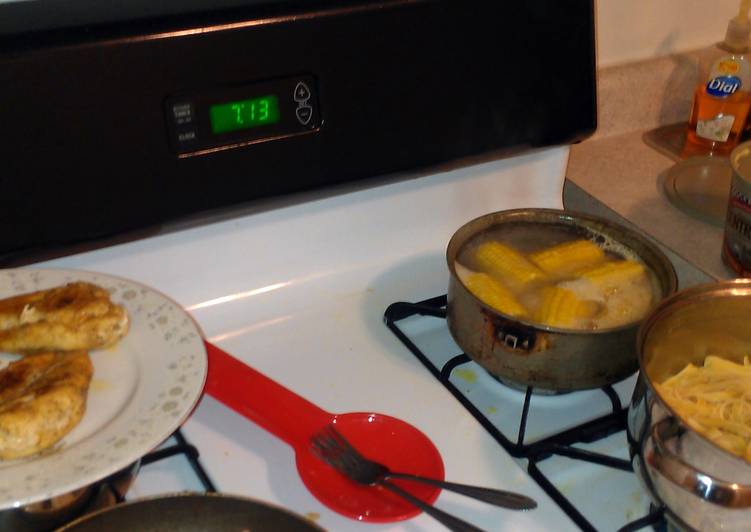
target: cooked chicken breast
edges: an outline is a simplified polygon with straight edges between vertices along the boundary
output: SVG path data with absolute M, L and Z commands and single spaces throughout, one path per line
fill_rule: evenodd
M 0 300 L 0 351 L 23 353 L 60 350 L 88 350 L 107 347 L 115 343 L 127 333 L 129 324 L 127 312 L 124 308 L 111 302 L 108 291 L 91 283 L 76 282 L 59 287 Z
M 12 363 L 0 372 L 0 459 L 14 459 L 28 456 L 53 446 L 79 423 L 85 411 L 87 394 L 93 372 L 93 366 L 86 351 L 75 351 L 70 353 L 48 352 L 29 355 Z

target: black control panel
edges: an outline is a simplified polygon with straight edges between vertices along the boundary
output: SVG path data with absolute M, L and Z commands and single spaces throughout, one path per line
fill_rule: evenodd
M 63 24 L 55 30 L 3 35 L 0 22 L 0 161 L 0 255 L 30 256 L 33 251 L 139 236 L 169 222 L 200 218 L 202 213 L 230 213 L 235 206 L 267 198 L 386 176 L 408 175 L 449 163 L 506 155 L 537 147 L 570 143 L 587 137 L 596 127 L 594 0 L 499 2 L 457 2 L 450 0 L 368 0 L 284 2 L 240 0 L 234 8 L 218 9 L 214 3 L 168 0 L 177 7 L 194 3 L 196 11 L 162 18 L 139 12 L 137 19 L 79 25 Z M 6 9 L 24 11 L 32 22 L 51 2 L 11 2 Z M 73 0 L 65 5 L 93 3 Z
M 315 78 L 311 75 L 301 75 L 275 80 L 172 95 L 165 102 L 165 115 L 171 147 L 179 157 L 189 157 L 317 131 L 322 121 Z

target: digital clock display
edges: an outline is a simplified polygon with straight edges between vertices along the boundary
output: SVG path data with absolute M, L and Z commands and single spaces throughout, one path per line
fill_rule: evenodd
M 230 102 L 209 106 L 211 129 L 214 134 L 218 134 L 278 123 L 280 119 L 279 105 L 277 95 L 267 95 L 260 97 Z

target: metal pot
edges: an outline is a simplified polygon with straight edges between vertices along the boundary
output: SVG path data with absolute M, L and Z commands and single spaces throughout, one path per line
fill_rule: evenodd
M 589 331 L 568 330 L 540 325 L 508 316 L 484 304 L 469 291 L 458 278 L 455 268 L 456 259 L 464 244 L 477 234 L 499 225 L 534 224 L 557 229 L 564 228 L 574 236 L 601 241 L 614 241 L 638 256 L 655 275 L 662 297 L 672 294 L 677 288 L 676 274 L 668 258 L 653 244 L 638 233 L 605 219 L 573 212 L 549 209 L 519 209 L 492 213 L 470 221 L 459 229 L 450 240 L 446 255 L 450 276 L 448 291 L 447 322 L 452 336 L 465 353 L 492 374 L 503 381 L 522 386 L 533 386 L 537 392 L 561 392 L 600 387 L 623 379 L 638 369 L 635 347 L 639 322 L 614 328 Z
M 747 531 L 751 526 L 751 464 L 716 445 L 694 430 L 662 400 L 653 385 L 680 371 L 690 362 L 700 366 L 708 354 L 718 355 L 738 362 L 751 351 L 751 280 L 736 280 L 697 286 L 683 291 L 663 301 L 644 321 L 638 335 L 638 355 L 641 371 L 628 414 L 628 434 L 635 471 L 655 501 L 666 506 L 666 516 L 677 527 L 684 530 L 719 531 Z
M 211 493 L 181 493 L 129 502 L 88 515 L 62 528 L 57 532 L 129 532 L 133 531 L 146 532 L 169 531 L 194 532 L 215 531 L 239 532 L 243 530 L 263 532 L 309 531 L 319 532 L 323 530 L 312 522 L 289 511 L 263 502 L 242 497 Z

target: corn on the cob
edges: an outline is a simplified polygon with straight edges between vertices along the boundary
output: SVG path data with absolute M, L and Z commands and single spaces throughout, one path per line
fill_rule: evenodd
M 641 263 L 631 260 L 620 260 L 607 262 L 594 268 L 580 272 L 580 278 L 587 280 L 606 292 L 623 286 L 633 282 L 641 277 L 645 274 L 645 268 Z
M 464 267 L 457 263 L 456 268 L 457 275 L 471 293 L 486 304 L 499 311 L 513 317 L 523 317 L 527 315 L 527 311 L 524 306 L 520 303 L 509 289 L 500 282 L 485 273 L 474 272 Z
M 529 256 L 530 260 L 546 273 L 557 278 L 563 278 L 576 271 L 596 266 L 605 261 L 605 253 L 598 245 L 588 240 L 577 240 L 556 245 L 533 253 Z
M 533 316 L 534 320 L 543 324 L 555 327 L 573 327 L 580 328 L 582 320 L 593 318 L 602 309 L 602 305 L 596 301 L 579 299 L 572 291 L 556 286 L 546 286 L 541 291 L 540 303 Z
M 531 283 L 545 279 L 545 273 L 527 259 L 524 255 L 513 248 L 496 241 L 488 241 L 479 245 L 475 254 L 475 260 L 480 270 L 493 276 L 500 280 L 513 290 L 521 290 Z

